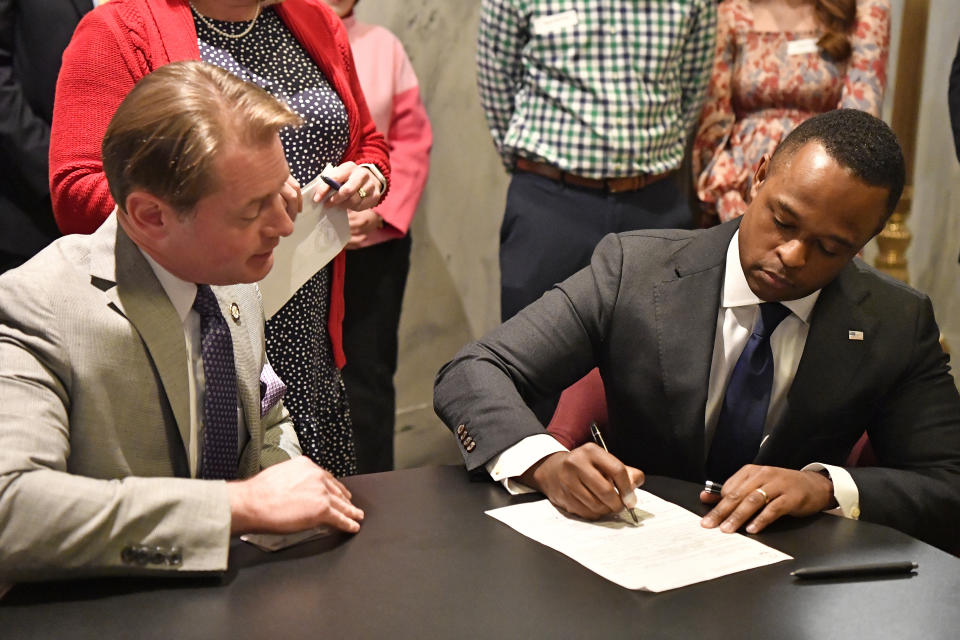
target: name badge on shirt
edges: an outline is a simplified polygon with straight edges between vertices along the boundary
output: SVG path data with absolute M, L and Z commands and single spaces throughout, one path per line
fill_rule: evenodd
M 546 16 L 538 16 L 533 18 L 531 24 L 531 30 L 534 35 L 546 35 L 568 29 L 575 26 L 579 23 L 577 10 L 569 10 L 560 13 Z
M 796 55 L 816 54 L 819 51 L 817 45 L 817 39 L 811 38 L 806 39 L 796 40 L 787 43 L 787 54 L 791 56 Z

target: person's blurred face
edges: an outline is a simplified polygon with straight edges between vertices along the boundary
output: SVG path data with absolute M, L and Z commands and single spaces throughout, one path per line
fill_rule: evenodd
M 752 198 L 740 226 L 739 242 L 741 265 L 751 290 L 764 301 L 780 301 L 801 298 L 829 284 L 874 234 L 880 231 L 886 212 L 888 189 L 864 183 L 834 160 L 819 143 L 811 142 L 796 150 L 793 156 L 778 159 L 772 168 L 766 158 L 758 170 L 752 191 Z
M 273 251 L 282 236 L 286 236 L 293 232 L 293 222 L 287 213 L 281 189 L 290 173 L 278 135 L 270 143 L 252 147 L 234 142 L 222 150 L 214 161 L 217 188 L 214 192 L 200 199 L 190 215 L 172 217 L 158 260 L 167 269 L 182 279 L 190 282 L 220 285 L 260 281 L 273 265 Z
M 357 0 L 324 0 L 334 11 L 340 18 L 342 18 L 350 14 Z

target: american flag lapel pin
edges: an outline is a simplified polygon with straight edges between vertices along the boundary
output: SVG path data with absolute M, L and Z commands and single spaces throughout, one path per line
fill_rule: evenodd
M 848 339 L 854 341 L 863 341 L 864 335 L 862 331 L 854 330 L 848 330 Z

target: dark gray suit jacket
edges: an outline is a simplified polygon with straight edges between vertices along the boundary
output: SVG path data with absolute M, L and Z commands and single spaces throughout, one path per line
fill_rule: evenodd
M 560 391 L 598 365 L 606 388 L 611 434 L 607 444 L 620 459 L 649 473 L 702 482 L 705 478 L 705 407 L 727 248 L 738 221 L 704 231 L 646 231 L 607 236 L 596 248 L 591 265 L 549 291 L 541 299 L 478 342 L 468 345 L 437 374 L 435 410 L 451 429 L 463 423 L 475 443 L 472 452 L 462 448 L 468 470 L 473 470 L 526 436 L 545 431 L 523 402 Z M 782 421 L 773 427 L 755 463 L 796 469 L 814 461 L 842 465 L 853 444 L 866 429 L 883 467 L 849 469 L 860 491 L 861 518 L 890 525 L 938 544 L 953 544 L 960 513 L 960 399 L 938 339 L 939 335 L 929 298 L 855 260 L 821 293 Z M 863 341 L 848 339 L 850 329 L 863 332 Z

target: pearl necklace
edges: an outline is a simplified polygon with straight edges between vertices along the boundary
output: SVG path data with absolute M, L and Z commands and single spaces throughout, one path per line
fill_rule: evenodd
M 223 31 L 214 24 L 196 8 L 191 0 L 188 4 L 194 12 L 206 26 L 216 33 L 228 39 L 239 39 L 244 37 L 250 33 L 255 25 L 259 16 L 263 9 L 258 1 L 258 11 L 254 18 L 250 21 L 249 26 L 240 33 L 234 34 Z

